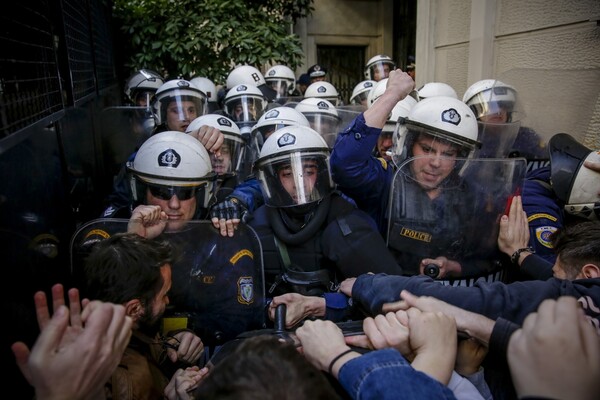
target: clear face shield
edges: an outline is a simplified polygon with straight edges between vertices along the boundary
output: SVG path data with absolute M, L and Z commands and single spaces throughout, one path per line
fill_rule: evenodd
M 289 96 L 290 86 L 290 82 L 284 79 L 269 79 L 267 82 L 268 85 L 277 92 L 276 98 L 278 99 L 283 97 L 287 97 Z
M 350 104 L 353 105 L 361 105 L 366 107 L 367 105 L 367 100 L 369 92 L 370 91 L 365 91 L 360 93 L 359 93 L 350 100 Z
M 267 103 L 265 99 L 251 96 L 241 96 L 226 102 L 224 106 L 224 110 L 235 123 L 247 123 L 256 122 L 263 114 L 266 108 Z
M 243 140 L 238 137 L 224 134 L 224 142 L 220 149 L 220 154 L 210 153 L 210 159 L 213 170 L 219 178 L 234 176 L 241 168 L 244 157 L 245 147 Z
M 389 74 L 393 66 L 388 62 L 383 62 L 383 61 L 375 64 L 369 68 L 372 80 L 377 81 L 384 79 L 389 77 Z
M 517 93 L 512 89 L 505 86 L 495 86 L 477 94 L 468 100 L 467 104 L 473 111 L 477 120 L 488 123 L 512 123 L 520 121 L 523 117 L 523 111 L 518 100 Z
M 313 114 L 305 114 L 312 128 L 320 134 L 326 142 L 330 149 L 334 144 L 337 137 L 340 122 L 340 118 L 334 115 L 322 113 L 315 113 Z
M 155 93 L 154 91 L 146 90 L 142 91 L 140 91 L 135 94 L 135 106 L 140 107 L 149 108 L 151 105 L 151 101 Z
M 261 162 L 257 167 L 257 176 L 262 189 L 266 204 L 272 207 L 292 207 L 319 201 L 329 195 L 334 187 L 329 168 L 329 155 L 322 151 L 304 153 L 296 152 L 275 157 Z
M 167 123 L 170 121 L 191 121 L 204 113 L 206 109 L 206 98 L 205 98 L 198 94 L 190 95 L 189 91 L 181 90 L 177 90 L 169 94 L 171 95 L 159 99 L 160 107 L 160 123 Z M 169 128 L 173 130 L 177 130 L 179 129 Z
M 446 161 L 452 160 L 458 158 L 468 158 L 473 156 L 473 149 L 465 145 L 452 137 L 446 136 L 439 132 L 422 127 L 407 124 L 405 118 L 400 118 L 392 137 L 392 146 L 390 151 L 393 163 L 399 168 L 406 160 L 412 157 L 427 156 L 440 162 L 442 169 L 427 176 L 428 172 L 425 172 L 423 183 L 427 186 L 431 186 L 441 182 L 445 177 L 442 171 L 449 165 Z

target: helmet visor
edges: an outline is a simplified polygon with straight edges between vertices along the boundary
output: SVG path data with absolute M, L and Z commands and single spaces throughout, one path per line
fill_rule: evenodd
M 351 104 L 356 105 L 362 105 L 366 106 L 367 104 L 367 100 L 370 90 L 367 90 L 362 92 L 355 95 L 350 101 Z
M 265 161 L 257 166 L 258 176 L 265 199 L 266 204 L 273 207 L 291 207 L 319 201 L 331 193 L 333 186 L 329 168 L 329 157 L 327 153 L 321 152 L 302 153 L 296 152 L 279 156 Z
M 269 86 L 277 92 L 277 94 L 276 98 L 287 97 L 291 88 L 289 87 L 290 83 L 286 80 L 280 79 L 270 79 L 267 83 Z
M 468 158 L 472 156 L 475 146 L 463 142 L 454 137 L 441 134 L 437 131 L 418 126 L 409 125 L 399 122 L 396 129 L 393 134 L 392 159 L 397 166 L 400 166 L 406 159 L 421 155 L 433 156 L 444 159 Z
M 220 154 L 212 153 L 210 155 L 211 164 L 214 172 L 220 177 L 236 175 L 236 171 L 240 170 L 243 158 L 244 144 L 241 139 L 235 140 L 225 134 L 225 138 L 223 144 L 220 149 Z
M 170 121 L 191 121 L 204 113 L 206 104 L 205 99 L 199 96 L 179 95 L 172 96 L 161 98 L 160 122 L 163 123 Z M 172 127 L 169 129 L 177 130 Z
M 371 80 L 379 81 L 383 79 L 388 78 L 390 72 L 393 68 L 393 64 L 389 62 L 379 62 L 370 67 Z
M 308 119 L 312 129 L 316 131 L 323 137 L 330 148 L 332 148 L 338 133 L 340 118 L 334 115 L 329 114 L 317 113 L 319 114 L 305 114 L 306 118 Z
M 241 96 L 227 102 L 224 107 L 225 111 L 234 122 L 250 122 L 257 121 L 263 114 L 266 107 L 266 101 L 261 98 L 246 96 Z
M 467 104 L 473 111 L 477 119 L 484 122 L 499 123 L 506 123 L 520 121 L 523 117 L 523 113 L 517 100 L 517 96 L 515 91 L 509 88 L 503 86 L 499 86 L 480 92 L 468 100 Z

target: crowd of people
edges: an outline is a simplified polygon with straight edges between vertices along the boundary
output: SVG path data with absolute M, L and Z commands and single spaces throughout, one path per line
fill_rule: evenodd
M 555 134 L 548 142 L 523 125 L 517 88 L 493 78 L 475 82 L 460 99 L 451 85 L 437 81 L 415 88 L 413 63 L 403 72 L 389 56 L 377 55 L 365 64 L 365 80 L 356 84 L 347 109 L 323 65 L 314 65 L 298 78 L 287 65 L 274 65 L 264 73 L 249 64 L 234 68 L 221 88 L 206 77 L 166 80 L 152 70 L 138 70 L 127 81 L 125 91 L 131 106 L 144 111 L 134 123 L 152 129 L 120 169 L 101 217 L 114 219 L 113 231 L 103 231 L 104 225 L 88 224 L 78 248 L 77 287 L 66 291 L 60 283 L 52 287 L 52 311 L 43 288 L 33 296 L 41 334 L 35 343 L 16 342 L 12 347 L 18 367 L 35 390 L 36 399 L 301 399 L 511 399 L 515 398 L 596 399 L 600 391 L 600 151 L 590 149 L 566 133 Z M 543 168 L 531 168 L 541 160 L 548 162 Z

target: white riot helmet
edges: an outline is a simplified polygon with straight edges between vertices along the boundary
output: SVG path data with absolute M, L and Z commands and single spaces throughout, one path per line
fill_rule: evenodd
M 335 106 L 340 105 L 340 99 L 339 94 L 336 88 L 330 83 L 326 81 L 318 81 L 309 85 L 306 90 L 304 94 L 304 98 L 316 98 L 328 100 L 330 102 Z
M 265 78 L 261 72 L 255 67 L 247 65 L 242 65 L 234 68 L 228 75 L 226 81 L 226 86 L 228 90 L 236 86 L 241 84 L 258 86 L 266 84 Z
M 291 107 L 281 106 L 269 110 L 260 118 L 252 129 L 252 136 L 257 142 L 258 149 L 260 149 L 265 140 L 275 131 L 286 126 L 292 126 L 296 125 L 301 126 L 310 127 L 310 124 L 307 118 L 299 111 Z
M 331 177 L 329 165 L 330 150 L 325 142 L 317 132 L 310 128 L 302 126 L 288 126 L 276 131 L 265 141 L 255 165 L 256 175 L 259 182 L 267 205 L 273 207 L 293 207 L 318 202 L 331 194 L 334 188 L 334 184 Z
M 367 105 L 367 101 L 369 93 L 373 90 L 377 82 L 370 80 L 365 80 L 358 83 L 354 88 L 351 95 L 350 100 L 350 105 Z
M 179 121 L 191 121 L 205 112 L 206 96 L 203 92 L 194 85 L 188 81 L 183 79 L 175 79 L 166 82 L 160 86 L 155 95 L 156 100 L 155 105 L 157 108 L 158 124 L 167 124 L 167 113 L 170 112 L 169 107 L 176 105 L 176 111 L 178 114 Z M 178 130 L 174 127 L 166 127 L 170 130 Z M 189 102 L 194 103 L 190 106 L 182 102 Z
M 295 110 L 300 112 L 306 117 L 310 124 L 311 128 L 319 133 L 330 147 L 333 147 L 333 145 L 337 136 L 341 120 L 335 107 L 332 103 L 327 100 L 318 98 L 306 98 L 298 103 L 295 108 Z
M 286 97 L 294 93 L 296 80 L 294 72 L 288 67 L 284 65 L 276 65 L 267 70 L 265 76 L 265 80 L 268 85 L 277 92 L 277 98 Z
M 173 195 L 177 195 L 180 200 L 186 200 L 196 195 L 200 206 L 206 208 L 210 199 L 214 177 L 208 152 L 198 140 L 190 136 L 177 131 L 165 131 L 154 135 L 143 143 L 137 152 L 134 160 L 127 163 L 127 170 L 132 176 L 132 189 L 133 197 L 136 202 L 145 202 L 146 196 L 146 189 L 149 189 L 153 196 L 168 201 Z
M 591 220 L 600 220 L 600 173 L 592 170 L 583 165 L 585 161 L 600 162 L 600 150 L 593 151 L 579 143 L 571 136 L 565 133 L 560 133 L 553 136 L 549 141 L 548 145 L 550 153 L 551 179 L 552 188 L 559 199 L 565 204 L 564 208 L 567 213 Z
M 208 103 L 212 103 L 217 104 L 217 91 L 216 86 L 213 81 L 208 78 L 204 77 L 195 77 L 189 81 L 206 95 Z
M 370 108 L 373 104 L 385 91 L 387 87 L 388 78 L 383 78 L 385 79 L 380 80 L 375 86 L 369 93 L 367 97 L 367 107 Z
M 463 97 L 463 102 L 467 104 L 473 111 L 477 119 L 480 120 L 485 117 L 487 119 L 496 117 L 500 118 L 502 116 L 503 120 L 493 121 L 502 123 L 507 122 L 515 122 L 522 119 L 522 111 L 519 104 L 516 90 L 514 87 L 494 79 L 487 79 L 476 82 L 467 89 Z M 506 116 L 504 120 L 504 113 Z
M 213 154 L 209 154 L 213 170 L 219 177 L 230 176 L 234 176 L 241 168 L 244 157 L 245 144 L 240 130 L 235 123 L 229 118 L 225 116 L 217 114 L 208 114 L 199 117 L 192 121 L 185 133 L 190 133 L 200 128 L 205 125 L 219 129 L 223 134 L 224 140 L 220 150 L 221 158 Z
M 367 63 L 365 67 L 365 75 L 366 79 L 370 80 L 379 81 L 389 76 L 389 72 L 394 69 L 396 65 L 390 57 L 385 55 L 376 55 L 370 59 Z
M 449 85 L 445 83 L 441 82 L 428 82 L 420 88 L 418 90 L 419 99 L 423 99 L 431 97 L 440 96 L 445 96 L 454 98 L 458 100 L 458 96 L 455 90 Z
M 164 83 L 162 76 L 156 72 L 148 69 L 140 69 L 133 74 L 127 79 L 124 90 L 125 94 L 131 101 L 135 105 L 140 105 L 141 101 L 145 100 L 145 106 L 149 105 L 158 88 Z
M 225 97 L 223 107 L 225 112 L 240 128 L 248 126 L 253 126 L 256 122 L 263 114 L 267 106 L 267 101 L 260 90 L 256 86 L 245 84 L 240 84 L 229 89 Z
M 469 107 L 460 100 L 449 97 L 438 96 L 425 99 L 416 103 L 411 109 L 407 118 L 401 118 L 393 137 L 392 157 L 396 165 L 408 158 L 413 156 L 411 148 L 420 135 L 427 135 L 448 143 L 456 145 L 458 151 L 456 157 L 461 158 L 469 158 L 480 144 L 477 140 L 478 136 L 477 122 L 473 113 Z

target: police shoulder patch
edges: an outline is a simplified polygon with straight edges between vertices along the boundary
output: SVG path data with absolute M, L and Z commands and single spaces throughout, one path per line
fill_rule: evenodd
M 528 217 L 528 222 L 530 222 L 537 219 L 544 218 L 554 222 L 558 221 L 556 217 L 546 213 L 536 213 L 529 216 Z
M 381 164 L 385 171 L 386 169 L 387 171 L 388 166 L 388 162 L 383 158 L 382 159 L 381 157 L 377 159 L 379 160 Z
M 543 226 L 535 229 L 535 235 L 538 242 L 545 247 L 549 248 L 553 248 L 550 238 L 551 234 L 553 234 L 556 230 L 557 232 L 557 228 L 552 226 Z
M 253 279 L 251 276 L 244 276 L 239 278 L 237 283 L 238 289 L 237 301 L 241 304 L 250 304 L 254 302 Z

